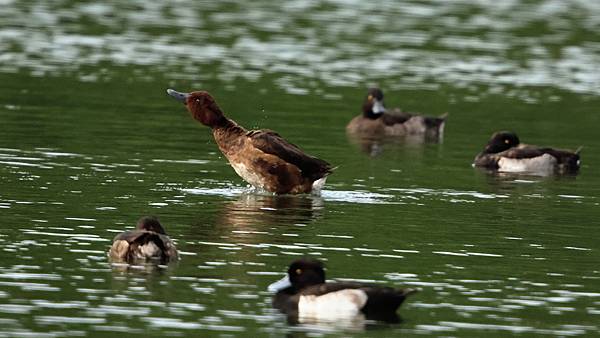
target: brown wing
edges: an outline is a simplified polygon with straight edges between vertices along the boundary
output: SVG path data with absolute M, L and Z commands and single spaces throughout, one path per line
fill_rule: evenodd
M 496 156 L 509 158 L 514 159 L 526 159 L 541 156 L 546 153 L 545 149 L 540 148 L 535 146 L 527 145 L 521 145 L 518 147 L 514 147 L 507 150 L 503 152 L 498 153 Z
M 265 153 L 271 154 L 276 156 L 283 160 L 296 166 L 301 170 L 303 176 L 315 180 L 323 177 L 330 173 L 332 169 L 329 163 L 325 161 L 307 154 L 295 145 L 288 142 L 275 132 L 270 130 L 252 130 L 245 135 L 250 138 L 253 146 L 259 149 Z
M 392 112 L 394 113 L 384 113 L 381 118 L 385 125 L 389 125 L 388 126 L 396 124 L 400 124 L 405 122 L 410 119 L 413 115 L 409 113 L 404 112 L 400 112 L 399 110 L 397 111 Z
M 112 240 L 115 241 L 121 240 L 130 243 L 132 243 L 138 240 L 139 238 L 140 237 L 146 233 L 145 231 L 133 230 L 129 231 L 126 231 L 115 236 L 116 237 Z

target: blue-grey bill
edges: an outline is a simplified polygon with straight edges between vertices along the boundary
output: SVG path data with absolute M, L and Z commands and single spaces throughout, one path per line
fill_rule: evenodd
M 167 94 L 171 96 L 177 100 L 185 104 L 186 104 L 187 98 L 188 98 L 190 94 L 189 93 L 185 93 L 179 92 L 169 88 L 168 90 L 167 88 Z
M 268 286 L 267 290 L 271 292 L 277 292 L 291 286 L 291 283 L 288 275 L 286 274 L 282 279 L 273 283 Z

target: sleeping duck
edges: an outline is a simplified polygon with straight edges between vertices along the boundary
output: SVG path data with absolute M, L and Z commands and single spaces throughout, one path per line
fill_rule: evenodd
M 532 145 L 521 144 L 519 139 L 514 132 L 506 131 L 501 131 L 493 134 L 483 151 L 476 156 L 473 165 L 479 167 L 506 172 L 523 172 L 543 174 L 547 174 L 555 172 L 560 173 L 576 173 L 580 166 L 580 148 L 574 152 L 546 147 L 540 147 Z
M 138 261 L 152 260 L 156 260 L 162 264 L 166 263 L 169 261 L 177 259 L 178 254 L 174 244 L 168 236 L 157 218 L 149 216 L 141 218 L 138 222 L 135 230 L 127 231 L 116 236 L 113 241 L 113 244 L 109 252 L 109 256 L 113 261 L 130 263 Z
M 348 133 L 354 135 L 370 137 L 393 136 L 422 135 L 432 138 L 438 138 L 442 136 L 447 115 L 446 113 L 438 117 L 429 117 L 403 112 L 397 107 L 390 113 L 384 106 L 382 89 L 377 88 L 370 88 L 362 107 L 362 114 L 353 118 L 346 127 Z
M 209 93 L 204 91 L 199 91 L 188 93 L 181 93 L 168 88 L 167 93 L 184 104 L 194 119 L 211 128 L 218 147 L 225 156 L 237 174 L 254 187 L 280 194 L 292 194 L 307 193 L 320 190 L 323 186 L 327 176 L 334 170 L 327 162 L 307 154 L 298 147 L 290 143 L 275 132 L 270 130 L 247 130 L 232 120 L 224 116 L 223 112 Z
M 381 319 L 390 320 L 397 319 L 396 311 L 408 295 L 417 292 L 413 289 L 397 289 L 354 282 L 341 282 L 329 283 L 325 282 L 325 274 L 322 262 L 313 259 L 305 258 L 294 261 L 288 268 L 286 276 L 281 280 L 269 285 L 268 290 L 276 293 L 273 299 L 273 306 L 288 315 L 309 318 L 335 319 L 363 314 L 369 319 Z

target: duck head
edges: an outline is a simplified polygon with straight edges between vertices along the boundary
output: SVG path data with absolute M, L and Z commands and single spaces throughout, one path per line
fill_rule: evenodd
M 314 259 L 305 258 L 294 261 L 289 267 L 286 276 L 282 279 L 268 286 L 268 290 L 274 292 L 281 291 L 288 288 L 292 288 L 292 291 L 299 291 L 309 286 L 321 284 L 325 282 L 325 273 L 323 265 L 321 262 Z
M 197 91 L 189 93 L 178 92 L 172 89 L 167 89 L 168 94 L 185 105 L 192 116 L 195 119 L 201 123 L 212 128 L 221 125 L 225 119 L 224 114 L 212 96 L 207 91 Z
M 492 154 L 501 152 L 517 146 L 521 143 L 518 137 L 514 132 L 506 131 L 501 131 L 493 134 L 491 138 L 484 149 L 483 153 Z
M 369 90 L 362 107 L 363 111 L 363 116 L 373 119 L 379 118 L 382 114 L 386 112 L 386 110 L 383 101 L 383 92 L 378 88 L 371 88 Z
M 138 220 L 136 228 L 139 230 L 151 231 L 157 233 L 166 235 L 166 233 L 163 227 L 157 218 L 152 216 L 147 216 L 143 217 Z

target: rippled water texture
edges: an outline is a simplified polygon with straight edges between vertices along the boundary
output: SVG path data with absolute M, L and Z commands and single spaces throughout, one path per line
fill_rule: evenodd
M 38 76 L 75 71 L 104 64 L 152 66 L 178 79 L 198 81 L 212 76 L 229 85 L 239 77 L 252 81 L 269 74 L 280 74 L 274 84 L 292 93 L 301 94 L 317 89 L 315 81 L 331 86 L 360 86 L 365 78 L 373 81 L 394 80 L 393 89 L 438 86 L 442 84 L 464 88 L 484 84 L 493 92 L 515 86 L 550 86 L 580 93 L 600 93 L 600 74 L 590 69 L 600 61 L 599 11 L 600 4 L 594 1 L 567 1 L 555 0 L 522 2 L 517 0 L 497 1 L 433 1 L 429 3 L 385 1 L 371 2 L 349 0 L 339 1 L 296 1 L 284 4 L 265 2 L 159 2 L 135 1 L 108 3 L 65 1 L 20 2 L 3 0 L 0 42 L 5 49 L 2 58 L 2 70 L 10 72 L 22 67 L 31 68 Z M 96 81 L 105 77 L 102 71 L 92 70 L 79 75 L 81 81 Z
M 120 334 L 143 336 L 366 336 L 370 337 L 425 336 L 481 337 L 592 336 L 600 335 L 599 202 L 598 108 L 600 104 L 600 1 L 295 1 L 283 3 L 268 1 L 113 1 L 105 2 L 0 0 L 0 249 L 0 336 L 22 337 L 113 336 Z M 213 142 L 209 130 L 193 121 L 181 105 L 165 95 L 165 88 L 210 90 L 228 115 L 246 127 L 274 129 L 294 143 L 338 167 L 319 196 L 275 196 L 251 190 L 231 169 Z M 267 285 L 281 277 L 290 261 L 305 254 L 325 260 L 328 278 L 421 289 L 400 308 L 402 324 L 376 323 L 359 318 L 335 322 L 307 321 L 294 325 L 271 307 Z M 471 163 L 493 131 L 514 129 L 524 142 L 574 149 L 583 145 L 581 173 L 575 176 L 496 175 L 471 168 Z M 359 110 L 367 86 L 377 83 L 386 91 L 386 104 L 433 115 L 450 112 L 445 134 L 440 143 L 417 140 L 358 140 L 346 137 L 344 126 Z M 181 252 L 181 260 L 168 266 L 109 264 L 106 254 L 113 237 L 147 214 L 158 215 Z

